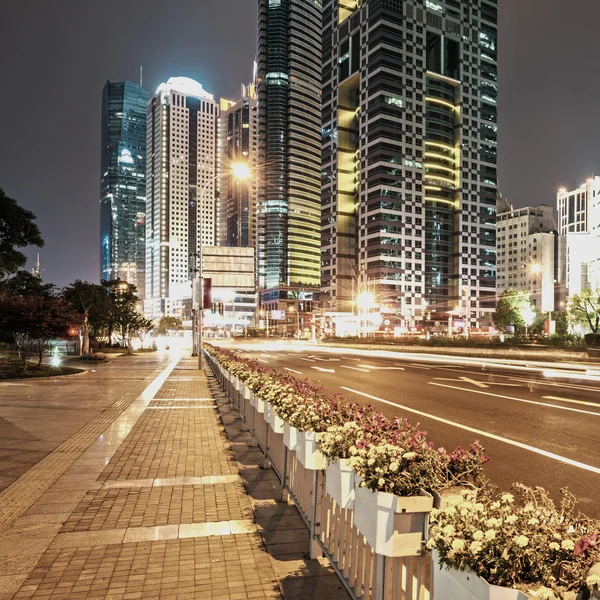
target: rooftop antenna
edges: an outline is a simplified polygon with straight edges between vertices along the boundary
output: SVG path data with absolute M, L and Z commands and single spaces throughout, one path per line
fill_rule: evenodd
M 140 72 L 139 83 L 140 87 L 143 87 L 143 66 L 140 66 Z

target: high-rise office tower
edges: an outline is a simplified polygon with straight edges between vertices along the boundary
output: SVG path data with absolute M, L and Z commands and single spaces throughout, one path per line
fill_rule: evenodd
M 320 282 L 320 129 L 321 71 L 321 0 L 258 0 L 257 92 L 259 109 L 258 126 L 258 277 L 260 288 L 272 290 L 269 296 L 276 304 L 280 293 L 298 297 L 301 291 L 318 286 Z
M 467 313 L 471 327 L 487 324 L 495 305 L 497 141 L 497 0 L 323 0 L 322 281 L 322 305 L 345 311 L 352 310 L 357 291 L 369 286 L 382 309 L 414 322 L 427 317 L 442 323 L 450 311 Z
M 148 159 L 147 176 L 146 313 L 153 318 L 163 315 L 188 316 L 191 305 L 191 280 L 195 277 L 201 245 L 214 246 L 216 238 L 216 201 L 219 104 L 203 88 L 200 83 L 185 77 L 175 77 L 160 85 L 148 104 L 147 117 L 147 140 Z
M 144 295 L 146 186 L 146 105 L 150 95 L 143 87 L 129 81 L 121 82 L 107 82 L 103 88 L 102 102 L 101 145 L 101 279 L 111 279 L 120 278 L 136 285 L 140 295 Z
M 240 99 L 236 101 L 221 99 L 220 126 L 220 148 L 219 152 L 221 177 L 220 182 L 219 209 L 219 242 L 220 246 L 241 247 L 256 247 L 256 211 L 257 173 L 256 169 L 258 104 L 254 84 L 247 85 L 242 85 Z M 243 164 L 249 169 L 250 177 L 243 181 L 237 179 L 234 171 L 236 164 Z

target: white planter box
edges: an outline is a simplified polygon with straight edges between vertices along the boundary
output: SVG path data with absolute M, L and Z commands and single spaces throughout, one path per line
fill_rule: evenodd
M 249 402 L 251 407 L 255 407 L 256 405 L 256 395 L 250 389 L 249 392 Z
M 236 376 L 232 376 L 232 380 L 233 384 L 235 390 L 238 391 L 240 390 L 241 382 Z
M 265 410 L 265 402 L 259 397 L 255 395 L 255 407 L 257 412 L 261 414 L 264 414 Z
M 436 550 L 432 550 L 432 562 L 434 589 L 432 596 L 437 600 L 489 600 L 528 600 L 529 596 L 518 590 L 491 585 L 471 571 L 461 571 L 453 568 L 449 569 L 444 565 L 439 566 L 439 555 Z
M 274 433 L 279 434 L 285 433 L 284 432 L 285 421 L 280 417 L 276 414 L 274 410 L 271 410 L 270 416 L 271 418 L 270 423 L 269 423 Z
M 243 395 L 245 400 L 250 402 L 250 405 L 253 405 L 252 401 L 253 397 L 253 395 L 252 391 L 249 387 L 244 384 L 243 389 Z
M 297 447 L 298 437 L 298 430 L 294 427 L 285 422 L 284 427 L 284 443 L 287 448 L 291 451 L 296 451 Z
M 429 513 L 433 507 L 433 497 L 425 492 L 418 496 L 403 497 L 384 492 L 371 492 L 368 488 L 356 487 L 354 523 L 372 547 L 375 553 L 388 557 L 413 556 L 421 554 L 423 537 Z
M 465 501 L 476 502 L 477 490 L 462 487 L 458 487 L 439 493 L 434 490 L 432 493 L 434 501 L 434 507 L 438 509 L 445 509 L 452 505 L 456 505 Z M 468 489 L 469 495 L 465 497 L 462 492 L 466 489 Z
M 298 431 L 298 437 L 296 451 L 297 458 L 304 467 L 309 470 L 321 470 L 326 468 L 326 459 L 319 449 L 320 434 L 315 432 L 310 432 Z
M 349 465 L 349 459 L 341 459 L 331 464 L 327 464 L 326 469 L 326 490 L 328 495 L 331 496 L 340 507 L 346 509 L 353 509 L 355 502 L 355 472 Z
M 273 412 L 272 404 L 270 402 L 266 401 L 264 403 L 265 406 L 263 416 L 266 423 L 269 424 L 271 421 L 271 416 Z

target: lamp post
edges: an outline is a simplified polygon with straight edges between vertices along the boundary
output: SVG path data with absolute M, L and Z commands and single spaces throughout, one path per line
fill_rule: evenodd
M 366 333 L 366 315 L 368 314 L 368 310 L 375 304 L 375 297 L 373 293 L 365 291 L 358 294 L 357 299 L 357 306 L 359 309 L 359 337 L 362 337 L 362 322 L 364 317 L 365 323 L 365 335 Z
M 289 312 L 293 314 L 295 311 L 297 318 L 297 324 L 296 335 L 300 340 L 300 323 L 299 316 L 300 318 L 299 310 L 298 310 L 293 306 L 292 306 L 288 308 Z
M 203 321 L 203 309 L 202 268 L 202 218 L 200 218 L 200 231 L 198 249 L 198 259 L 196 273 L 198 289 L 198 296 L 199 307 L 197 310 L 197 317 L 195 321 L 197 333 L 197 342 L 196 344 L 198 356 L 198 369 L 202 369 L 202 343 Z M 250 174 L 250 167 L 245 163 L 234 163 L 231 167 L 230 172 L 237 181 L 245 180 L 249 178 Z M 198 207 L 200 211 L 202 215 L 202 203 L 205 193 L 209 186 L 214 184 L 224 174 L 220 173 L 205 183 L 201 189 L 198 200 Z

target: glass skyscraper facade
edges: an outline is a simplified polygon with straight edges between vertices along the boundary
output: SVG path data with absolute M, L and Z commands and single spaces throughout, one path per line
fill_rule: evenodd
M 428 319 L 443 322 L 450 315 L 466 320 L 471 327 L 487 325 L 495 305 L 497 156 L 497 0 L 362 0 L 323 0 L 322 223 L 322 306 L 351 311 L 358 289 L 370 288 L 382 310 L 411 322 Z
M 102 98 L 101 155 L 101 278 L 107 280 L 119 277 L 137 286 L 138 293 L 143 296 L 145 285 L 145 226 L 146 204 L 146 107 L 150 94 L 142 87 L 129 81 L 121 82 L 108 82 L 104 86 Z
M 318 286 L 320 281 L 320 130 L 321 80 L 321 0 L 258 0 L 257 90 L 259 111 L 258 122 L 258 222 L 257 241 L 258 279 L 261 289 L 281 286 Z

